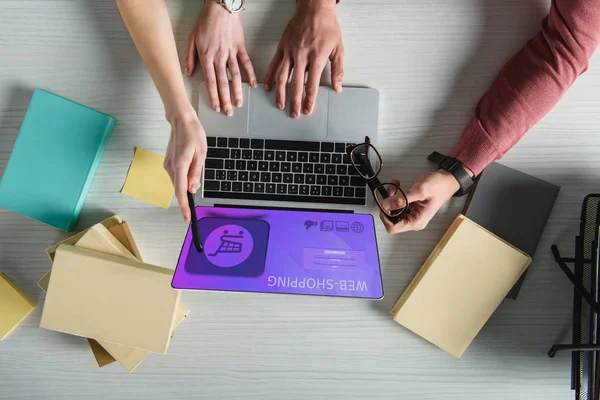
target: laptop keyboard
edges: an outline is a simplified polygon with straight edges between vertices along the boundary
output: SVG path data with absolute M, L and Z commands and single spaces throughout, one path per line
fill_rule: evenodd
M 283 201 L 359 205 L 366 205 L 366 190 L 365 181 L 361 178 L 352 165 L 345 151 L 351 143 L 237 138 L 208 137 L 208 151 L 204 171 L 203 193 L 205 198 L 238 199 L 268 201 Z

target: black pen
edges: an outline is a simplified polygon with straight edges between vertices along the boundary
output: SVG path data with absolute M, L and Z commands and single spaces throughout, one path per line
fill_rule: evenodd
M 194 196 L 191 192 L 188 191 L 187 196 L 190 209 L 191 213 L 191 224 L 194 246 L 195 244 L 196 249 L 199 253 L 203 253 L 203 248 L 198 228 L 198 224 Z

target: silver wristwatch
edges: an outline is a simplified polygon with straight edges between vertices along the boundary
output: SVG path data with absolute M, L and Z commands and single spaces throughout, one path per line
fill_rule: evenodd
M 229 12 L 232 13 L 236 13 L 245 10 L 245 4 L 246 0 L 207 0 L 203 1 L 206 3 L 206 1 L 211 1 L 221 5 L 222 6 Z

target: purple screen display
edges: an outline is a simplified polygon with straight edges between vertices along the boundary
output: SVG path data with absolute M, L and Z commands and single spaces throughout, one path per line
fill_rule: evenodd
M 198 225 L 204 249 L 203 253 L 198 253 L 193 245 L 191 227 L 188 230 L 174 275 L 172 286 L 177 289 L 190 289 L 315 295 L 379 299 L 383 297 L 383 289 L 373 217 L 369 214 L 334 213 L 305 211 L 231 208 L 197 207 Z

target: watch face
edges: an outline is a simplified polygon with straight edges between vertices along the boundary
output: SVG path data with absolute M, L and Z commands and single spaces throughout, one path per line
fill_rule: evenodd
M 225 4 L 228 9 L 233 12 L 238 12 L 243 10 L 245 2 L 245 0 L 225 0 Z

